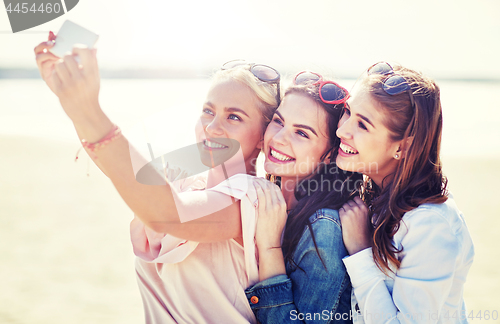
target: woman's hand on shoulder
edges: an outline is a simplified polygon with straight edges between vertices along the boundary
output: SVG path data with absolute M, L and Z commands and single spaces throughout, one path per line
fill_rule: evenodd
M 85 47 L 74 47 L 72 55 L 66 55 L 62 58 L 57 57 L 49 51 L 54 45 L 55 36 L 51 33 L 48 42 L 43 42 L 36 46 L 34 50 L 36 57 L 36 62 L 42 77 L 49 87 L 58 97 L 65 111 L 72 121 L 77 123 L 83 120 L 87 120 L 95 114 L 100 112 L 98 97 L 100 85 L 100 80 L 96 56 L 96 50 Z M 77 54 L 81 62 L 80 64 L 74 59 Z
M 349 254 L 351 255 L 367 248 L 371 247 L 371 235 L 372 231 L 371 226 L 371 222 L 369 219 L 369 210 L 361 198 L 355 196 L 354 200 L 350 200 L 339 209 L 339 214 L 342 227 L 342 234 L 345 246 Z
M 257 210 L 258 216 L 256 234 L 256 242 L 259 249 L 261 251 L 272 248 L 280 248 L 282 233 L 287 220 L 287 210 L 286 203 L 280 188 L 276 185 L 266 180 L 257 178 L 253 180 L 258 199 L 258 205 Z

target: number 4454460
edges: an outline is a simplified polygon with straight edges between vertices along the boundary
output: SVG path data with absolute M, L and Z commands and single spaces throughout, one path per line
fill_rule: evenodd
M 476 311 L 472 310 L 466 315 L 465 311 L 462 311 L 460 314 L 456 311 L 451 314 L 448 311 L 443 314 L 444 319 L 465 319 L 466 317 L 470 320 L 497 320 L 498 318 L 498 311 L 496 310 L 486 310 L 480 311 L 482 310 Z
M 53 3 L 55 4 L 49 3 L 34 4 L 29 8 L 28 9 L 29 4 L 27 3 L 17 3 L 13 9 L 12 3 L 8 3 L 6 10 L 9 13 L 15 12 L 20 13 L 26 13 L 30 12 L 35 13 L 37 12 L 42 13 L 59 13 L 61 10 L 61 5 L 58 3 Z

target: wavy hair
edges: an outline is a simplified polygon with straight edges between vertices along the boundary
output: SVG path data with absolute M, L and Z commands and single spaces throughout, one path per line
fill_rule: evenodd
M 413 107 L 409 95 L 406 91 L 397 95 L 389 95 L 383 89 L 383 82 L 387 76 L 377 74 L 367 75 L 362 79 L 362 84 L 374 100 L 380 104 L 385 116 L 383 121 L 388 130 L 393 141 L 401 141 L 403 154 L 394 173 L 390 175 L 392 180 L 384 179 L 380 188 L 368 178 L 365 182 L 363 188 L 363 198 L 369 207 L 373 226 L 373 237 L 372 246 L 374 260 L 379 268 L 386 273 L 391 270 L 390 266 L 391 262 L 399 269 L 400 262 L 395 254 L 403 251 L 393 246 L 392 239 L 399 228 L 404 214 L 425 203 L 444 203 L 447 199 L 447 180 L 442 171 L 442 166 L 439 154 L 442 132 L 442 113 L 439 88 L 435 82 L 420 73 L 400 66 L 395 66 L 394 72 L 404 77 L 410 86 L 415 103 Z
M 298 183 L 294 193 L 298 203 L 289 213 L 285 229 L 282 247 L 285 260 L 297 266 L 293 259 L 293 255 L 306 226 L 310 232 L 318 255 L 324 266 L 324 263 L 318 250 L 309 217 L 316 211 L 323 208 L 339 209 L 342 205 L 357 194 L 362 182 L 362 174 L 340 170 L 335 163 L 340 140 L 336 135 L 339 120 L 344 104 L 335 105 L 323 103 L 319 95 L 319 86 L 306 84 L 307 85 L 293 85 L 286 90 L 284 96 L 294 93 L 306 95 L 323 108 L 327 116 L 328 135 L 330 147 L 321 158 L 326 162 L 319 163 L 311 175 Z

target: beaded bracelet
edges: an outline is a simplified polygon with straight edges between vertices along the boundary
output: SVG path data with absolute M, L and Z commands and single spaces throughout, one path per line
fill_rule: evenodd
M 96 142 L 92 143 L 90 143 L 84 139 L 81 140 L 82 146 L 90 151 L 91 154 L 94 159 L 97 159 L 96 153 L 95 155 L 94 152 L 102 148 L 119 137 L 122 133 L 120 128 L 117 126 L 113 124 L 112 128 L 103 138 Z M 78 158 L 78 152 L 77 155 L 75 159 L 75 162 Z

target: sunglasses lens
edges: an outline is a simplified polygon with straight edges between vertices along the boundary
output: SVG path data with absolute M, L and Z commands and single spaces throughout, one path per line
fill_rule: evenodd
M 268 66 L 259 64 L 255 64 L 251 69 L 251 72 L 258 78 L 262 81 L 274 81 L 280 78 L 280 76 L 278 72 L 274 69 Z
M 404 77 L 397 75 L 393 75 L 385 80 L 384 85 L 383 87 L 385 92 L 391 95 L 396 95 L 401 93 L 407 90 L 411 89 L 411 88 Z
M 332 83 L 325 83 L 321 88 L 320 92 L 323 100 L 329 102 L 339 103 L 341 102 L 346 98 L 347 94 L 343 89 Z
M 227 62 L 223 65 L 221 69 L 224 70 L 228 70 L 234 68 L 238 66 L 248 65 L 249 63 L 244 60 L 233 60 L 228 62 Z
M 295 79 L 295 84 L 298 85 L 309 83 L 314 83 L 320 80 L 320 76 L 316 74 L 309 72 L 304 72 L 299 74 L 298 74 Z
M 393 70 L 391 66 L 387 63 L 385 62 L 381 62 L 374 65 L 368 69 L 368 74 L 380 74 L 384 75 L 393 72 Z

